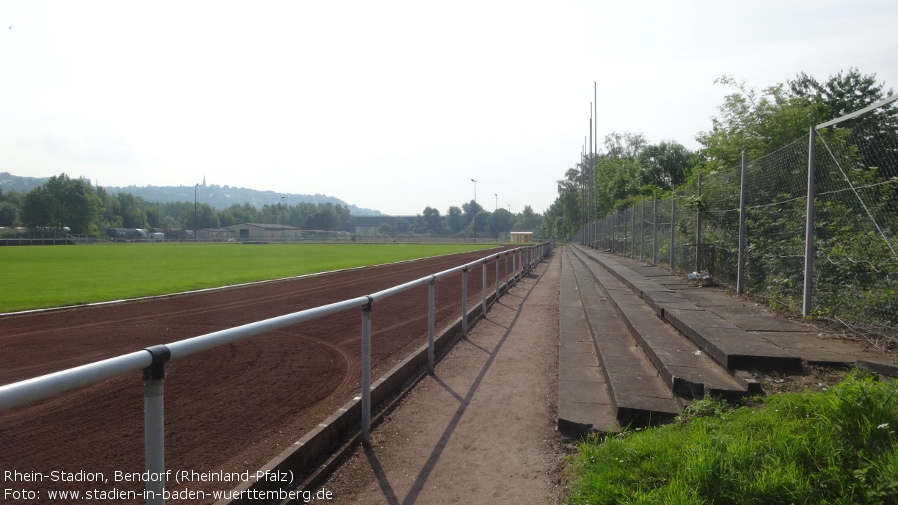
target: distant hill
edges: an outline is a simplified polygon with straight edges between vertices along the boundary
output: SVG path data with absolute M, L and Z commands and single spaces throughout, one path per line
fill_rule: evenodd
M 208 185 L 197 188 L 196 197 L 199 202 L 206 203 L 218 210 L 222 210 L 234 204 L 248 203 L 259 209 L 266 204 L 284 203 L 288 205 L 295 205 L 301 202 L 307 202 L 315 204 L 324 203 L 331 203 L 349 208 L 351 216 L 382 216 L 381 211 L 359 208 L 335 197 L 319 194 L 312 195 L 302 194 L 287 194 L 270 191 L 263 191 L 239 187 Z M 194 198 L 194 187 L 184 186 L 147 186 L 143 187 L 133 186 L 124 187 L 102 186 L 108 193 L 129 193 L 146 201 L 163 203 L 176 202 L 192 202 Z M 5 191 L 14 191 L 24 194 L 36 187 L 43 185 L 49 178 L 19 177 L 6 172 L 0 172 L 0 186 Z

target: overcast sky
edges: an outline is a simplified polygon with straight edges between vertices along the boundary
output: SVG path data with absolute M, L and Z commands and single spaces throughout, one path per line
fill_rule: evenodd
M 734 91 L 712 81 L 727 74 L 759 90 L 806 72 L 820 80 L 854 66 L 898 91 L 898 2 L 891 0 L 620 1 L 239 1 L 80 1 L 0 0 L 0 170 L 21 176 L 80 175 L 102 186 L 121 186 L 217 184 L 301 194 L 324 194 L 389 214 L 419 214 L 428 205 L 442 212 L 476 198 L 488 211 L 500 206 L 519 213 L 525 204 L 543 213 L 557 197 L 556 182 L 578 161 L 589 127 L 594 82 L 598 83 L 598 139 L 613 131 L 643 133 L 651 144 L 670 139 L 696 150 L 695 134 L 708 129 L 724 95 Z

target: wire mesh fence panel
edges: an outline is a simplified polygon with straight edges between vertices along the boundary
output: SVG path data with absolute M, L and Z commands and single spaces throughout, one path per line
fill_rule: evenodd
M 696 205 L 698 195 L 696 189 L 694 188 L 676 193 L 677 204 L 674 221 L 675 231 L 675 244 L 674 248 L 675 256 L 675 264 L 673 268 L 674 272 L 692 272 L 697 269 L 696 238 L 696 231 L 698 220 L 698 213 Z
M 815 198 L 815 251 L 813 277 L 813 314 L 834 318 L 847 324 L 878 330 L 889 329 L 894 332 L 898 327 L 898 217 L 898 111 L 890 105 L 872 111 L 821 132 L 817 138 Z
M 711 174 L 702 181 L 702 197 L 699 203 L 703 218 L 701 244 L 712 246 L 716 256 L 713 260 L 714 270 L 708 272 L 715 282 L 731 287 L 736 285 L 738 261 L 739 203 L 740 170 L 738 167 Z
M 656 260 L 656 264 L 671 269 L 671 231 L 673 228 L 672 220 L 673 206 L 677 202 L 673 195 L 667 198 L 658 199 L 657 204 L 657 219 L 656 223 L 657 229 L 656 237 L 657 242 L 656 246 L 657 250 Z
M 746 177 L 746 236 L 745 287 L 746 293 L 767 298 L 775 305 L 801 310 L 803 287 L 804 251 L 804 234 L 806 218 L 808 154 L 808 137 L 805 136 L 769 155 L 749 162 Z

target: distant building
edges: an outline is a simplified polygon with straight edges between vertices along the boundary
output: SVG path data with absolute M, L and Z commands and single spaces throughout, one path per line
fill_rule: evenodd
M 237 233 L 234 230 L 227 228 L 202 228 L 197 231 L 197 236 L 200 241 L 228 241 L 234 239 Z
M 239 241 L 269 241 L 296 240 L 301 237 L 301 229 L 287 225 L 275 224 L 243 223 L 234 225 L 223 228 L 234 233 L 233 238 Z
M 533 241 L 533 232 L 510 232 L 510 241 L 513 243 L 527 243 Z

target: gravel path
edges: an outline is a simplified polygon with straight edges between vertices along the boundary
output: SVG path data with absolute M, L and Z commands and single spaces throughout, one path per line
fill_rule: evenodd
M 322 487 L 334 497 L 326 503 L 382 504 L 483 503 L 559 503 L 564 454 L 560 435 L 555 431 L 557 404 L 558 298 L 561 262 L 557 251 L 500 299 L 476 325 L 436 367 L 435 373 L 424 378 L 372 433 L 371 447 L 358 447 Z

